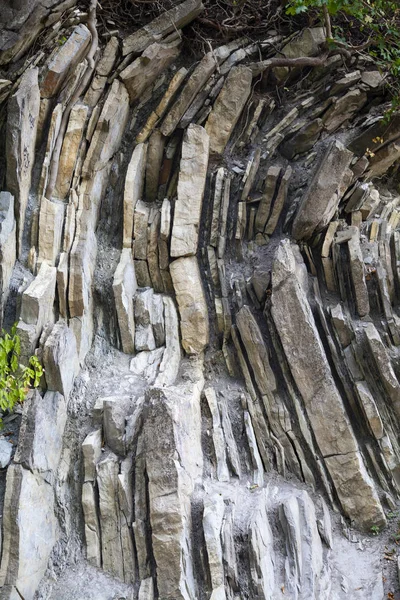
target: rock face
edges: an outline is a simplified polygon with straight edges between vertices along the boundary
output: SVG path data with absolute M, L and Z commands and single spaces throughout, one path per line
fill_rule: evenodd
M 324 458 L 344 510 L 359 526 L 367 528 L 376 522 L 385 523 L 385 516 L 372 482 L 367 473 L 340 396 L 334 382 L 306 295 L 306 273 L 304 264 L 295 256 L 289 242 L 283 242 L 279 249 L 274 262 L 272 284 L 272 315 L 280 337 L 291 371 L 304 402 L 318 446 Z M 329 424 L 335 422 L 335 428 L 331 428 Z
M 292 234 L 295 239 L 309 239 L 314 231 L 321 231 L 329 222 L 333 216 L 340 200 L 338 192 L 341 186 L 346 170 L 349 166 L 352 158 L 352 153 L 338 142 L 333 142 L 327 152 L 313 178 L 301 202 L 300 208 L 293 223 Z
M 42 98 L 51 98 L 57 94 L 65 81 L 69 72 L 76 67 L 82 58 L 83 58 L 91 37 L 89 30 L 85 25 L 78 25 L 74 30 L 67 40 L 61 46 L 47 66 L 46 72 L 44 73 L 40 87 L 40 93 Z
M 183 348 L 187 354 L 197 354 L 203 351 L 209 340 L 209 333 L 208 312 L 202 285 L 197 259 L 194 257 L 186 257 L 175 260 L 170 266 L 171 275 L 177 299 L 180 316 L 180 324 Z
M 252 81 L 252 75 L 251 70 L 245 67 L 240 66 L 233 67 L 228 75 L 223 87 L 216 100 L 205 127 L 210 137 L 210 149 L 211 153 L 222 154 L 228 142 L 250 94 Z
M 24 227 L 26 210 L 31 181 L 32 170 L 34 165 L 36 137 L 39 113 L 40 97 L 38 82 L 38 69 L 34 68 L 26 71 L 21 79 L 18 90 L 11 98 L 8 105 L 6 149 L 7 163 L 7 189 L 14 196 L 18 230 L 17 242 L 18 246 L 18 254 L 20 254 Z
M 9 286 L 12 273 L 16 258 L 16 226 L 14 214 L 14 197 L 8 192 L 0 192 L 0 288 L 1 292 L 0 303 L 0 324 L 2 324 L 4 310 L 9 293 Z
M 88 3 L 85 9 L 75 0 L 3 0 L 0 10 L 0 147 L 0 180 L 6 191 L 0 192 L 0 315 L 7 332 L 16 320 L 23 367 L 35 354 L 45 369 L 38 388 L 30 391 L 13 415 L 3 409 L 5 377 L 0 382 L 0 482 L 1 598 L 111 600 L 277 600 L 375 600 L 396 595 L 397 548 L 384 525 L 395 513 L 400 490 L 400 319 L 400 196 L 395 184 L 399 157 L 400 119 L 394 114 L 387 122 L 387 76 L 359 51 L 356 63 L 334 47 L 322 66 L 271 68 L 270 57 L 319 57 L 326 41 L 323 27 L 293 31 L 289 39 L 272 30 L 249 37 L 222 39 L 222 30 L 234 32 L 243 7 L 225 5 L 227 17 L 207 44 L 219 8 L 208 2 L 206 13 L 188 30 L 182 29 L 204 10 L 200 0 L 173 1 L 164 13 L 159 2 L 147 8 L 132 0 L 123 40 L 119 33 L 122 12 L 110 13 L 109 3 Z M 139 30 L 129 15 L 139 13 L 161 13 Z M 15 361 L 4 338 L 0 348 L 3 358 Z M 50 197 L 46 197 L 50 172 L 56 183 Z
M 191 125 L 187 130 L 185 138 L 183 142 L 177 193 L 171 239 L 171 256 L 176 257 L 192 255 L 196 254 L 197 248 L 203 197 L 206 179 L 208 161 L 209 141 L 207 133 L 202 127 Z

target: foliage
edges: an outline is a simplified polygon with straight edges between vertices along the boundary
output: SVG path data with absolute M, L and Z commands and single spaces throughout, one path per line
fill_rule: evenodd
M 37 388 L 43 373 L 43 369 L 37 357 L 32 355 L 28 362 L 28 366 L 22 366 L 20 362 L 21 344 L 19 336 L 16 333 L 16 325 L 14 325 L 9 333 L 3 330 L 0 339 L 0 409 L 3 413 L 7 410 L 12 411 L 16 404 L 24 400 L 30 388 Z M 2 421 L 0 417 L 0 426 Z
M 332 39 L 326 40 L 330 43 L 344 43 L 350 48 L 352 39 L 357 36 L 365 42 L 369 42 L 368 49 L 369 55 L 374 58 L 379 67 L 395 76 L 400 75 L 400 7 L 398 1 L 382 0 L 289 0 L 286 10 L 287 15 L 297 15 L 313 9 L 321 11 L 325 10 L 333 21 L 332 26 Z
M 380 533 L 380 529 L 379 526 L 375 525 L 374 525 L 372 526 L 371 527 L 371 531 L 372 535 L 376 535 L 375 536 L 379 534 Z

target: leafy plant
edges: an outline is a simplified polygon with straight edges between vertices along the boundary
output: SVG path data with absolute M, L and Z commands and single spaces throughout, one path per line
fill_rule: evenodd
M 376 535 L 375 536 L 379 534 L 380 533 L 380 529 L 379 526 L 375 525 L 374 525 L 372 526 L 371 527 L 371 531 L 372 535 Z
M 3 414 L 6 411 L 12 411 L 17 403 L 21 402 L 25 399 L 29 389 L 38 387 L 43 373 L 43 369 L 37 357 L 31 356 L 26 367 L 20 364 L 21 342 L 19 337 L 16 332 L 16 325 L 14 325 L 8 334 L 4 329 L 0 338 L 0 409 Z M 0 416 L 0 427 L 2 424 L 2 420 Z
M 326 30 L 327 43 L 329 47 L 333 45 L 357 51 L 367 51 L 381 69 L 397 77 L 400 73 L 400 3 L 387 0 L 289 0 L 286 9 L 288 15 L 297 15 L 312 10 L 320 11 Z M 351 38 L 355 35 L 364 40 L 363 44 L 356 46 L 351 43 Z M 399 91 L 397 87 L 395 97 L 399 98 Z

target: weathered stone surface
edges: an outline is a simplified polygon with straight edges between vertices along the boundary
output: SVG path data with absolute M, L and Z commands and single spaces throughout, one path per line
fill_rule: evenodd
M 115 454 L 106 453 L 97 465 L 97 479 L 99 495 L 101 537 L 101 545 L 103 564 L 103 569 L 111 575 L 116 578 L 124 582 L 124 569 L 120 529 L 118 498 L 118 481 L 119 465 L 118 458 Z
M 84 128 L 88 113 L 88 106 L 79 103 L 74 105 L 71 111 L 66 132 L 64 138 L 61 151 L 57 176 L 54 192 L 54 197 L 64 200 L 68 195 L 74 171 L 83 134 Z
M 249 68 L 242 66 L 238 66 L 232 68 L 228 75 L 220 93 L 215 101 L 213 108 L 209 116 L 205 126 L 206 130 L 210 137 L 210 152 L 216 154 L 222 154 L 228 142 L 250 94 L 252 81 L 252 73 Z
M 101 537 L 99 521 L 97 511 L 97 503 L 94 486 L 90 481 L 82 483 L 82 506 L 84 515 L 85 525 L 86 557 L 89 563 L 94 566 L 100 568 L 101 566 L 101 550 L 100 537 Z
M 119 42 L 117 37 L 112 36 L 105 47 L 102 55 L 96 67 L 96 73 L 100 75 L 105 77 L 109 76 L 112 70 L 116 60 L 118 52 L 119 46 Z
M 158 390 L 149 391 L 147 397 L 147 415 L 143 426 L 144 436 L 144 453 L 148 478 L 148 490 L 153 553 L 157 571 L 157 585 L 160 597 L 170 600 L 187 600 L 195 595 L 195 590 L 191 552 L 191 515 L 190 500 L 196 478 L 201 475 L 202 461 L 200 438 L 200 417 L 199 402 L 201 386 L 191 384 L 185 391 L 171 388 L 169 392 Z M 192 453 L 188 450 L 192 444 Z
M 346 170 L 349 166 L 353 156 L 351 152 L 344 147 L 340 142 L 334 141 L 330 145 L 313 178 L 302 200 L 293 224 L 292 233 L 293 237 L 297 239 L 309 239 L 314 231 L 318 231 L 328 224 L 332 218 L 338 205 L 340 198 L 336 193 L 342 183 Z
M 297 496 L 291 496 L 280 506 L 280 520 L 286 536 L 286 544 L 287 558 L 285 566 L 286 587 L 289 593 L 297 594 L 299 589 L 299 599 L 326 597 L 324 593 L 325 582 L 322 574 L 323 564 L 323 551 L 320 536 L 318 530 L 314 506 L 307 492 L 303 491 Z
M 140 587 L 138 600 L 154 600 L 154 585 L 153 580 L 152 578 L 149 578 L 142 580 Z
M 216 394 L 213 388 L 209 387 L 203 391 L 211 413 L 213 428 L 213 432 L 212 432 L 214 448 L 217 462 L 216 469 L 217 467 L 217 477 L 219 481 L 229 481 L 229 473 L 227 465 L 225 448 L 226 444 L 222 427 Z
M 373 397 L 365 381 L 356 382 L 356 387 L 361 406 L 374 436 L 378 440 L 382 438 L 384 434 L 383 424 Z
M 255 379 L 261 394 L 266 394 L 276 389 L 276 382 L 275 377 L 269 363 L 268 354 L 261 332 L 257 323 L 248 306 L 244 305 L 236 315 L 236 320 L 239 331 L 248 356 L 249 362 L 254 373 Z
M 264 189 L 262 197 L 258 207 L 255 219 L 255 232 L 263 232 L 271 210 L 272 202 L 276 193 L 278 180 L 281 173 L 281 167 L 270 167 L 268 170 L 264 185 Z
M 134 247 L 134 255 L 135 259 L 146 260 L 147 256 L 148 223 L 150 214 L 149 208 L 143 201 L 137 201 L 134 212 L 134 238 L 135 242 Z
M 378 150 L 372 158 L 370 162 L 369 168 L 366 174 L 367 179 L 372 179 L 384 175 L 388 170 L 400 157 L 400 143 L 394 142 L 383 147 L 382 149 Z
M 209 340 L 209 327 L 207 306 L 202 285 L 200 273 L 196 257 L 186 257 L 175 260 L 170 266 L 170 270 L 180 314 L 180 324 L 182 340 L 182 346 L 187 354 L 197 354 L 203 351 Z
M 266 225 L 265 230 L 266 235 L 272 235 L 276 228 L 287 197 L 290 180 L 293 172 L 291 167 L 289 165 L 285 171 L 282 177 L 279 188 L 272 209 L 271 213 Z
M 9 293 L 9 286 L 12 273 L 16 258 L 16 224 L 14 214 L 14 197 L 8 192 L 0 192 L 0 327 L 2 326 L 4 309 L 6 304 Z
M 31 182 L 31 177 L 35 154 L 35 146 L 40 104 L 40 95 L 38 83 L 38 69 L 34 68 L 26 70 L 21 79 L 18 90 L 11 97 L 8 103 L 7 112 L 6 154 L 7 163 L 6 180 L 7 189 L 14 197 L 18 231 L 17 238 L 18 252 L 20 256 L 26 209 Z
M 318 140 L 323 128 L 323 121 L 320 119 L 316 119 L 307 123 L 296 133 L 290 139 L 286 141 L 280 146 L 280 150 L 284 156 L 291 160 L 297 155 L 305 153 L 312 149 L 314 145 Z
M 381 382 L 393 405 L 393 409 L 398 417 L 400 414 L 400 386 L 391 363 L 388 353 L 376 328 L 372 323 L 368 323 L 365 328 L 365 333 L 368 345 L 379 373 Z
M 36 277 L 30 285 L 25 291 L 22 296 L 21 311 L 21 318 L 27 325 L 35 325 L 40 334 L 41 330 L 47 321 L 52 320 L 56 280 L 56 268 L 48 265 L 47 263 L 43 263 Z
M 134 354 L 134 347 L 135 327 L 134 318 L 133 299 L 137 289 L 137 285 L 134 266 L 134 262 L 132 256 L 132 252 L 130 248 L 123 248 L 120 260 L 114 275 L 113 286 L 113 290 L 117 313 L 121 341 L 123 352 L 130 354 Z
M 146 158 L 147 146 L 144 144 L 138 144 L 134 150 L 128 168 L 125 182 L 124 195 L 124 217 L 123 248 L 128 248 L 132 247 L 134 214 L 136 203 L 142 198 L 146 163 Z
M 74 334 L 65 321 L 60 320 L 54 326 L 44 346 L 43 357 L 47 386 L 49 390 L 60 392 L 66 398 L 68 398 L 73 386 L 74 380 L 79 371 L 79 363 L 76 345 L 76 340 Z
M 143 377 L 146 381 L 148 385 L 153 385 L 157 377 L 164 353 L 165 348 L 163 346 L 151 351 L 141 351 L 131 360 L 130 369 L 135 375 Z
M 159 369 L 159 373 L 155 381 L 155 387 L 162 387 L 174 384 L 178 374 L 181 357 L 181 353 L 179 337 L 179 332 L 178 317 L 174 302 L 169 296 L 163 296 L 165 331 L 165 349 Z
M 120 73 L 120 77 L 126 86 L 128 91 L 131 103 L 140 98 L 147 88 L 151 86 L 159 75 L 165 71 L 176 58 L 179 54 L 180 38 L 168 43 L 160 43 L 156 42 L 147 47 L 141 56 L 137 58 Z
M 133 409 L 132 398 L 128 396 L 112 396 L 103 398 L 103 417 L 104 433 L 106 442 L 113 452 L 121 456 L 125 456 L 126 451 L 125 436 L 125 429 L 126 419 Z
M 25 401 L 18 448 L 14 458 L 15 462 L 21 464 L 24 468 L 29 469 L 36 473 L 42 473 L 46 480 L 52 482 L 61 457 L 63 436 L 67 418 L 66 398 L 57 392 L 47 391 L 43 399 L 36 390 L 30 398 Z
M 221 532 L 225 509 L 225 505 L 221 494 L 214 494 L 211 496 L 207 496 L 204 502 L 203 521 L 203 528 L 211 579 L 212 590 L 214 591 L 224 586 L 224 578 L 223 555 L 221 537 Z
M 43 262 L 47 262 L 50 266 L 55 266 L 60 251 L 63 228 L 65 207 L 63 203 L 49 200 L 43 196 L 41 200 L 39 218 L 38 255 L 38 266 L 40 267 Z
M 320 339 L 304 289 L 305 265 L 295 253 L 288 241 L 283 241 L 278 249 L 273 266 L 272 315 L 297 387 L 302 396 L 309 420 L 316 440 L 328 468 L 344 511 L 359 527 L 368 528 L 375 522 L 385 523 L 385 517 L 372 481 L 366 471 L 348 418 L 341 398 L 334 382 L 322 343 Z M 335 427 L 331 428 L 331 423 L 335 423 Z
M 217 62 L 214 56 L 213 52 L 208 52 L 202 59 L 188 79 L 179 96 L 166 116 L 160 128 L 164 136 L 168 137 L 173 133 L 185 112 L 198 93 L 215 70 L 217 66 Z
M 43 75 L 40 87 L 40 93 L 42 98 L 50 98 L 55 96 L 60 90 L 68 75 L 84 57 L 91 38 L 91 34 L 86 26 L 82 24 L 75 28 L 71 35 L 50 60 Z
M 357 111 L 361 110 L 367 101 L 367 94 L 359 89 L 355 89 L 348 92 L 346 95 L 335 100 L 322 119 L 326 130 L 330 133 L 332 133 L 347 121 L 352 118 Z
M 273 593 L 275 580 L 273 564 L 274 560 L 273 537 L 266 510 L 266 496 L 264 492 L 260 497 L 256 507 L 251 511 L 249 523 L 247 531 L 248 535 L 248 546 L 250 565 L 250 581 L 252 593 L 254 597 L 263 597 L 267 599 L 273 598 Z
M 11 460 L 12 450 L 13 450 L 13 446 L 10 442 L 3 438 L 0 438 L 0 468 L 3 469 L 7 467 Z
M 102 429 L 97 429 L 86 436 L 86 437 L 82 444 L 82 448 L 84 461 L 84 482 L 94 482 L 96 478 L 96 465 L 101 456 L 102 442 Z
M 157 107 L 150 115 L 144 127 L 138 135 L 136 139 L 137 143 L 145 142 L 158 122 L 163 117 L 171 103 L 174 96 L 184 79 L 187 73 L 187 69 L 183 67 L 177 71 L 171 80 L 165 93 Z
M 182 146 L 182 156 L 180 166 L 177 196 L 174 215 L 171 240 L 171 256 L 176 257 L 196 254 L 198 242 L 198 238 L 202 205 L 207 172 L 209 147 L 209 139 L 205 129 L 197 125 L 190 125 L 186 132 Z
M 149 140 L 146 170 L 146 200 L 152 202 L 157 199 L 159 177 L 163 158 L 165 142 L 165 138 L 159 130 L 155 130 L 150 137 Z
M 363 258 L 360 244 L 358 227 L 357 230 L 348 243 L 350 262 L 350 270 L 355 298 L 358 314 L 362 317 L 368 315 L 370 309 L 368 293 L 365 279 Z
M 54 492 L 51 486 L 41 476 L 23 468 L 20 464 L 13 464 L 8 467 L 3 516 L 3 537 L 2 560 L 0 570 L 0 587 L 7 585 L 15 585 L 25 600 L 33 600 L 36 590 L 46 570 L 51 551 L 59 536 L 58 525 L 54 510 Z
M 82 168 L 82 176 L 87 179 L 92 178 L 95 173 L 103 169 L 114 155 L 120 145 L 125 126 L 128 118 L 129 106 L 129 100 L 128 93 L 123 83 L 115 79 L 109 91 L 101 113 L 94 133 Z
M 123 44 L 123 55 L 143 52 L 151 43 L 156 41 L 170 33 L 183 27 L 197 17 L 204 8 L 200 0 L 185 0 L 184 2 L 163 13 L 158 17 L 142 28 L 126 38 Z
M 306 28 L 297 36 L 287 44 L 286 44 L 282 50 L 282 54 L 287 58 L 296 58 L 306 56 L 312 56 L 318 53 L 320 45 L 326 41 L 325 35 L 325 31 L 323 27 L 316 27 L 314 28 Z

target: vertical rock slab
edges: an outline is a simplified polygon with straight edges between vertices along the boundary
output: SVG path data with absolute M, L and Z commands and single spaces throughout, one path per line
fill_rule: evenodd
M 109 161 L 114 155 L 120 145 L 125 126 L 127 122 L 129 109 L 129 98 L 128 93 L 123 83 L 115 79 L 108 93 L 87 153 L 82 169 L 82 176 L 86 179 L 91 179 L 96 172 L 104 169 Z
M 49 200 L 43 196 L 40 204 L 39 223 L 38 250 L 38 266 L 40 267 L 43 262 L 46 262 L 54 267 L 60 251 L 63 228 L 65 207 L 63 203 Z
M 251 515 L 248 527 L 248 537 L 250 568 L 251 577 L 250 582 L 254 598 L 263 598 L 266 600 L 273 600 L 274 596 L 274 584 L 275 580 L 274 571 L 274 558 L 273 537 L 266 509 L 266 494 L 265 492 L 260 495 L 259 501 Z
M 57 176 L 54 192 L 54 196 L 61 200 L 65 200 L 69 192 L 72 179 L 84 130 L 84 128 L 88 114 L 88 106 L 80 103 L 74 105 L 71 111 L 66 132 L 64 138 L 61 151 Z
M 14 214 L 14 197 L 8 192 L 0 192 L 0 327 L 2 326 L 4 310 L 7 300 L 9 292 L 9 285 L 13 269 L 16 259 L 16 226 Z
M 278 248 L 273 265 L 272 314 L 292 374 L 303 400 L 307 415 L 317 443 L 326 463 L 344 512 L 361 528 L 368 529 L 374 524 L 385 523 L 385 516 L 373 483 L 366 470 L 353 432 L 341 398 L 335 384 L 304 288 L 306 269 L 300 257 L 296 258 L 293 248 L 288 241 L 284 241 Z
M 191 497 L 194 487 L 194 477 L 200 474 L 199 465 L 193 465 L 200 456 L 190 457 L 190 445 L 195 444 L 201 458 L 201 448 L 198 447 L 200 430 L 199 391 L 187 390 L 185 394 L 178 394 L 176 389 L 171 388 L 168 394 L 159 390 L 149 390 L 146 400 L 147 410 L 143 427 L 144 436 L 146 468 L 148 479 L 148 489 L 153 553 L 156 565 L 157 583 L 160 598 L 167 600 L 190 600 L 196 597 L 191 554 Z
M 97 465 L 97 480 L 99 492 L 101 536 L 101 543 L 103 562 L 103 569 L 111 575 L 124 582 L 124 575 L 123 560 L 120 531 L 118 498 L 117 493 L 119 465 L 118 457 L 112 453 L 108 453 L 101 459 Z
M 7 470 L 6 490 L 3 515 L 3 541 L 2 560 L 0 570 L 0 587 L 7 585 L 15 585 L 19 592 L 25 600 L 33 600 L 37 588 L 46 570 L 51 551 L 58 538 L 58 525 L 54 510 L 54 492 L 50 484 L 45 481 L 41 476 L 23 468 L 20 464 L 11 464 Z
M 202 284 L 199 268 L 196 257 L 185 257 L 175 260 L 170 266 L 170 271 L 172 279 L 180 314 L 180 324 L 182 340 L 182 346 L 187 354 L 198 354 L 204 350 L 208 343 L 209 339 L 209 326 L 207 305 Z
M 75 335 L 64 320 L 60 320 L 54 326 L 50 334 L 45 343 L 43 351 L 43 361 L 45 372 L 47 386 L 49 390 L 60 392 L 66 398 L 68 398 L 73 386 L 73 382 L 79 371 L 79 361 L 77 352 Z
M 210 137 L 210 152 L 213 154 L 222 154 L 228 142 L 250 94 L 252 81 L 252 73 L 250 69 L 244 66 L 238 66 L 232 68 L 228 75 L 224 84 L 215 102 L 212 110 L 206 122 L 205 128 Z
M 221 536 L 221 532 L 225 509 L 224 501 L 222 495 L 218 494 L 214 494 L 206 497 L 204 501 L 203 522 L 203 528 L 206 545 L 208 561 L 211 577 L 211 585 L 214 593 L 220 589 L 224 590 L 224 578 L 223 555 Z M 220 598 L 226 598 L 225 594 Z
M 137 286 L 132 252 L 130 248 L 123 248 L 120 261 L 114 275 L 113 286 L 113 290 L 117 313 L 119 327 L 123 352 L 130 354 L 134 354 L 134 343 L 135 331 L 134 314 L 133 299 Z
M 292 234 L 295 239 L 309 239 L 316 230 L 317 232 L 329 223 L 333 216 L 341 199 L 336 192 L 341 186 L 346 175 L 346 171 L 350 164 L 354 155 L 338 141 L 333 141 L 327 150 L 306 191 L 302 200 L 293 224 Z
M 175 305 L 172 299 L 168 296 L 163 296 L 165 327 L 165 349 L 159 369 L 159 373 L 155 381 L 155 387 L 163 387 L 173 385 L 178 374 L 181 358 L 181 352 L 179 336 L 179 332 L 178 317 Z
M 200 221 L 207 171 L 209 150 L 209 139 L 205 129 L 197 125 L 190 125 L 186 131 L 182 146 L 182 156 L 180 166 L 177 195 L 173 223 L 171 241 L 171 256 L 176 257 L 196 254 L 197 250 Z
M 25 216 L 31 182 L 31 177 L 35 154 L 35 146 L 40 104 L 40 95 L 38 81 L 38 68 L 26 70 L 22 77 L 18 89 L 8 102 L 7 128 L 6 137 L 6 160 L 7 164 L 6 179 L 7 190 L 15 197 L 15 213 L 17 221 L 18 232 L 17 239 L 18 255 L 21 255 L 22 238 L 25 221 Z
M 142 143 L 136 146 L 133 152 L 128 168 L 125 183 L 124 193 L 123 240 L 123 248 L 132 248 L 134 213 L 136 204 L 142 197 L 144 184 L 144 180 L 146 161 L 147 145 Z
M 85 25 L 81 24 L 74 29 L 72 33 L 66 41 L 52 57 L 46 67 L 40 86 L 40 93 L 42 98 L 53 98 L 60 90 L 67 77 L 69 72 L 73 70 L 84 57 L 87 48 L 91 39 L 91 35 L 88 29 Z
M 101 537 L 96 495 L 94 485 L 92 482 L 84 482 L 82 488 L 82 506 L 84 515 L 85 525 L 86 556 L 89 564 L 99 568 L 101 567 L 101 548 L 100 539 Z
M 187 81 L 177 99 L 166 116 L 160 128 L 163 135 L 167 137 L 171 135 L 178 125 L 182 117 L 198 93 L 202 88 L 215 70 L 217 66 L 217 62 L 213 52 L 208 52 L 196 67 Z
M 360 245 L 359 230 L 357 227 L 355 233 L 348 242 L 348 246 L 350 262 L 350 270 L 356 306 L 358 314 L 362 317 L 368 315 L 370 310 L 368 291 L 365 278 L 363 257 Z
M 147 88 L 152 85 L 158 76 L 166 70 L 179 54 L 180 38 L 168 43 L 156 42 L 152 44 L 145 50 L 141 56 L 137 58 L 120 73 L 120 77 L 126 86 L 128 91 L 131 103 L 140 98 Z

